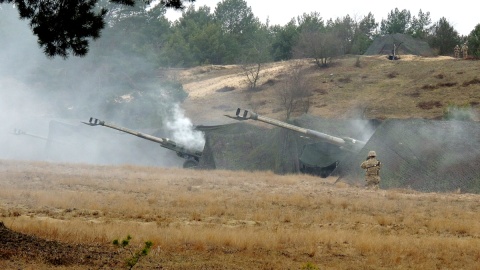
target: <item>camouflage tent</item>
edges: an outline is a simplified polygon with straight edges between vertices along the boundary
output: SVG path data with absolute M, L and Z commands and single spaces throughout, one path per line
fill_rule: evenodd
M 363 172 L 359 167 L 360 163 L 366 158 L 368 151 L 375 150 L 383 166 L 381 172 L 381 188 L 410 188 L 422 191 L 451 191 L 459 189 L 465 192 L 480 193 L 480 126 L 477 122 L 459 121 L 445 121 L 418 119 L 399 120 L 391 119 L 383 122 L 377 129 L 366 145 L 359 153 L 349 156 L 341 162 L 333 174 L 338 175 L 340 180 L 355 184 L 363 185 Z
M 428 56 L 432 56 L 435 54 L 426 41 L 421 40 L 413 38 L 409 35 L 396 33 L 398 34 L 391 34 L 377 37 L 369 47 L 363 55 L 391 55 L 395 44 L 397 47 L 396 54 L 403 55 L 409 54 L 413 55 Z

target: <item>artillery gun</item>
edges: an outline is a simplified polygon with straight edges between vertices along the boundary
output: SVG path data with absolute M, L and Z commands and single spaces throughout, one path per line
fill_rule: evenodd
M 353 152 L 357 152 L 365 146 L 365 142 L 348 137 L 337 137 L 313 130 L 300 127 L 293 125 L 277 120 L 263 116 L 261 116 L 253 112 L 249 112 L 248 110 L 244 110 L 242 115 L 242 109 L 238 108 L 235 117 L 227 116 L 233 119 L 238 120 L 247 120 L 251 119 L 274 125 L 279 127 L 289 129 L 306 135 L 310 137 L 314 137 L 320 139 L 324 141 L 338 146 L 345 150 Z
M 21 135 L 31 137 L 36 139 L 43 140 L 47 142 L 47 148 L 50 143 L 62 144 L 64 145 L 71 144 L 73 143 L 70 143 L 58 140 L 43 136 L 30 133 L 25 131 L 21 129 L 13 129 L 15 130 L 11 133 L 18 136 Z
M 158 143 L 162 147 L 174 151 L 177 155 L 186 160 L 183 164 L 183 168 L 192 168 L 197 166 L 199 162 L 203 152 L 191 149 L 167 138 L 162 138 L 139 132 L 123 127 L 119 126 L 91 117 L 88 122 L 81 122 L 90 126 L 104 126 L 116 130 L 130 134 L 138 137 Z
M 48 138 L 46 137 L 41 136 L 33 134 L 31 134 L 23 130 L 19 129 L 14 129 L 14 132 L 13 130 L 12 134 L 17 135 L 23 135 L 39 139 L 43 140 L 48 141 Z
M 323 143 L 314 150 L 313 144 L 305 144 L 301 156 L 308 156 L 308 159 L 313 160 L 312 156 L 317 155 L 317 161 L 305 162 L 304 161 L 300 169 L 302 172 L 326 177 L 331 174 L 343 157 L 348 153 L 357 153 L 365 146 L 366 142 L 347 137 L 338 137 L 334 136 L 314 130 L 303 128 L 274 119 L 256 114 L 256 113 L 238 108 L 234 116 L 225 115 L 228 117 L 240 121 L 251 119 L 294 131 L 302 134 L 311 139 L 318 139 Z M 317 154 L 312 154 L 310 150 L 315 151 L 319 150 Z M 316 163 L 315 166 L 311 164 Z M 300 162 L 302 158 L 300 157 Z
M 400 46 L 401 46 L 403 42 L 400 42 L 398 45 L 394 43 L 393 44 L 393 48 L 390 55 L 388 57 L 389 60 L 399 60 L 400 58 L 400 56 L 398 54 L 398 50 Z

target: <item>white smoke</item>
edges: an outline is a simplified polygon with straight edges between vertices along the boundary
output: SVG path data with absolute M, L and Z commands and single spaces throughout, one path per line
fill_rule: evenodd
M 372 123 L 367 120 L 359 119 L 352 119 L 351 122 L 352 129 L 355 134 L 357 134 L 355 139 L 365 142 L 367 142 L 372 136 L 375 131 L 375 128 Z
M 20 136 L 21 132 L 25 132 L 28 134 L 33 134 L 40 137 L 48 133 L 48 123 L 42 122 L 44 111 L 39 98 L 31 91 L 29 91 L 27 86 L 11 77 L 5 77 L 0 74 L 0 89 L 2 89 L 2 94 L 0 100 L 0 120 L 2 124 L 0 126 L 0 158 L 17 159 L 40 159 L 44 157 L 42 153 L 45 145 L 45 141 L 36 137 L 29 136 Z M 23 138 L 27 137 L 31 139 L 26 144 Z
M 204 147 L 205 141 L 203 132 L 195 130 L 193 125 L 190 119 L 186 117 L 183 109 L 177 104 L 175 104 L 172 110 L 172 114 L 169 119 L 166 120 L 165 126 L 168 130 L 172 132 L 172 140 L 178 143 L 183 145 L 189 149 L 202 151 Z
M 474 121 L 478 121 L 479 118 L 477 114 L 474 109 L 470 106 L 469 105 L 463 106 L 449 105 L 446 110 L 444 117 L 448 120 L 452 120 L 469 121 L 473 120 Z
M 354 139 L 361 140 L 359 141 L 367 142 L 372 136 L 376 128 L 375 123 L 375 119 L 368 119 L 365 115 L 365 108 L 362 106 L 355 105 L 345 113 L 345 118 L 350 120 L 351 129 L 356 136 Z
M 98 88 L 99 83 L 94 70 L 82 68 L 90 56 L 84 58 L 50 59 L 45 56 L 27 22 L 18 19 L 18 11 L 8 5 L 0 5 L 0 159 L 34 160 L 96 164 L 131 164 L 153 166 L 181 166 L 184 160 L 170 150 L 161 147 L 156 143 L 100 126 L 93 127 L 82 124 L 81 121 L 88 121 L 89 116 L 99 117 L 103 120 L 111 121 L 102 117 L 105 103 L 102 97 L 97 98 L 97 90 L 85 91 Z M 80 78 L 71 82 L 70 78 Z M 149 64 L 141 67 L 150 68 Z M 108 80 L 100 83 L 109 84 Z M 82 109 L 71 110 L 70 107 Z

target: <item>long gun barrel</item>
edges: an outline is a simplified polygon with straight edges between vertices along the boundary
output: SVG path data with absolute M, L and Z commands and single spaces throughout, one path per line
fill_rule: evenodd
M 19 129 L 14 129 L 14 130 L 12 133 L 12 134 L 17 135 L 23 135 L 46 141 L 47 141 L 47 144 L 50 143 L 62 144 L 69 145 L 74 143 L 57 140 L 52 139 L 48 137 L 41 136 L 33 134 L 31 134 L 23 130 Z
M 366 143 L 352 138 L 346 137 L 341 138 L 333 136 L 317 131 L 300 127 L 293 125 L 277 120 L 256 114 L 247 110 L 243 110 L 242 114 L 242 109 L 238 108 L 235 117 L 227 116 L 236 120 L 246 120 L 250 119 L 255 120 L 274 125 L 280 127 L 292 130 L 306 135 L 311 137 L 315 137 L 327 142 L 355 152 L 356 152 L 365 146 Z
M 14 130 L 12 134 L 17 135 L 24 135 L 47 141 L 49 139 L 46 137 L 40 136 L 28 133 L 23 130 L 18 129 L 14 129 Z
M 162 138 L 146 134 L 139 132 L 123 127 L 117 126 L 113 124 L 91 117 L 88 122 L 81 122 L 90 126 L 103 126 L 123 132 L 148 140 L 158 143 L 160 146 L 176 152 L 178 156 L 179 156 L 187 160 L 184 164 L 184 167 L 190 167 L 198 165 L 199 160 L 202 155 L 201 151 L 192 150 L 167 138 Z

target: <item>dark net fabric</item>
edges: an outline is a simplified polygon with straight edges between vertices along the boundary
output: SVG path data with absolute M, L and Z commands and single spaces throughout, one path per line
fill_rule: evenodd
M 253 170 L 270 170 L 276 173 L 293 173 L 300 172 L 303 166 L 314 168 L 328 166 L 342 159 L 349 152 L 334 145 L 320 141 L 318 138 L 307 138 L 304 134 L 273 126 L 269 128 L 257 126 L 253 120 L 231 124 L 215 126 L 200 126 L 196 128 L 205 133 L 206 143 L 200 163 L 200 167 L 210 169 Z M 373 132 L 370 121 L 337 120 L 320 118 L 305 115 L 290 122 L 294 125 L 340 137 L 352 137 L 357 139 L 370 136 Z
M 463 192 L 480 193 L 480 126 L 475 122 L 426 120 L 422 119 L 391 119 L 383 122 L 362 120 L 344 120 L 324 119 L 305 115 L 290 122 L 295 125 L 339 137 L 348 137 L 366 141 L 365 147 L 355 152 L 345 150 L 313 138 L 306 138 L 304 134 L 276 127 L 268 128 L 258 126 L 252 121 L 204 128 L 206 143 L 200 164 L 202 168 L 241 170 L 268 170 L 283 174 L 303 171 L 315 171 L 316 167 L 322 167 L 339 161 L 338 166 L 332 174 L 339 177 L 339 181 L 344 181 L 356 185 L 364 185 L 364 172 L 360 167 L 361 162 L 365 160 L 369 151 L 374 150 L 382 164 L 380 188 L 409 188 L 421 191 L 451 191 L 459 189 Z M 310 167 L 305 170 L 304 166 Z
M 396 54 L 403 55 L 408 54 L 426 56 L 432 56 L 435 54 L 426 41 L 414 38 L 409 35 L 396 33 L 377 37 L 369 47 L 363 55 L 391 55 L 395 43 L 396 47 Z
M 305 114 L 302 116 L 293 120 L 292 124 L 305 128 L 321 132 L 333 136 L 342 138 L 347 137 L 363 141 L 367 141 L 371 136 L 380 122 L 372 120 L 336 119 L 325 119 Z M 310 167 L 325 167 L 337 162 L 342 161 L 346 156 L 351 155 L 351 151 L 348 147 L 343 148 L 315 138 L 305 139 L 303 136 L 298 138 L 298 144 L 303 148 L 300 152 L 300 163 Z
M 290 132 L 276 128 L 264 128 L 242 122 L 232 124 L 197 128 L 205 133 L 206 142 L 200 163 L 200 168 L 211 169 L 246 170 L 269 170 L 278 173 L 289 173 L 298 171 L 298 155 L 296 149 L 296 143 L 293 136 Z
M 357 153 L 349 156 L 341 162 L 333 174 L 339 176 L 339 181 L 344 181 L 358 185 L 364 185 L 364 172 L 360 167 L 361 162 L 365 159 L 370 150 L 376 151 L 378 158 L 382 163 L 380 188 L 410 188 L 421 191 L 451 191 L 459 189 L 464 192 L 480 193 L 480 127 L 477 122 L 457 121 L 443 121 L 416 119 L 406 120 L 386 120 L 379 126 L 364 148 Z

